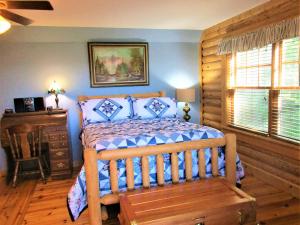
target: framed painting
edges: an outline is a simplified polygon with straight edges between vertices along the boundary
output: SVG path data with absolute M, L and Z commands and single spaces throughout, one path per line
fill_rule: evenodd
M 148 64 L 148 43 L 109 43 L 89 42 L 88 45 L 91 87 L 103 87 L 122 86 L 126 86 L 149 85 Z

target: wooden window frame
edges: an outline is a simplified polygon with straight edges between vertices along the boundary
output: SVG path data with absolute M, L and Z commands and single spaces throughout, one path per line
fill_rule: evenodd
M 295 144 L 299 145 L 300 141 L 280 136 L 275 132 L 273 132 L 277 130 L 278 123 L 274 122 L 273 119 L 274 108 L 278 105 L 278 97 L 280 93 L 280 90 L 300 90 L 300 86 L 286 86 L 280 87 L 282 75 L 282 41 L 272 44 L 271 79 L 271 85 L 268 87 L 261 87 L 249 86 L 245 87 L 231 86 L 231 67 L 230 63 L 233 56 L 231 53 L 226 56 L 226 67 L 225 74 L 226 72 L 225 89 L 225 102 L 224 106 L 223 111 L 225 115 L 224 120 L 224 129 L 235 130 L 261 136 L 266 138 L 270 138 L 288 143 Z M 249 128 L 234 125 L 232 121 L 230 121 L 230 115 L 235 113 L 229 113 L 229 107 L 231 107 L 231 110 L 234 110 L 234 92 L 239 89 L 269 89 L 269 95 L 268 118 L 268 132 L 263 132 Z M 236 63 L 236 52 L 235 57 L 233 69 L 234 77 L 234 82 L 236 85 L 236 72 L 237 68 Z M 278 79 L 277 83 L 275 83 L 275 79 Z M 277 66 L 275 60 L 277 60 L 278 65 Z

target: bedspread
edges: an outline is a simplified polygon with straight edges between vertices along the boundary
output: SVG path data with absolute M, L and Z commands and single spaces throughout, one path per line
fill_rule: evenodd
M 223 133 L 213 128 L 196 124 L 184 122 L 175 118 L 165 118 L 163 119 L 133 120 L 128 119 L 114 122 L 106 122 L 94 124 L 90 124 L 85 127 L 83 131 L 82 140 L 84 148 L 93 148 L 97 151 L 131 148 L 132 147 L 181 142 L 195 140 L 224 137 Z M 67 201 L 71 219 L 77 219 L 82 211 L 86 208 L 87 204 L 85 170 L 83 166 L 77 178 L 68 195 Z M 109 161 L 98 160 L 98 168 L 100 195 L 103 196 L 111 193 L 110 184 L 109 165 Z M 124 160 L 117 160 L 118 167 L 119 187 L 119 191 L 125 191 L 127 186 L 126 183 L 126 166 Z M 134 179 L 135 187 L 142 187 L 142 183 L 141 162 L 140 158 L 133 158 L 134 172 Z M 149 165 L 150 185 L 155 186 L 157 181 L 156 174 L 156 161 L 155 156 L 149 156 Z M 170 154 L 164 154 L 164 174 L 166 183 L 171 183 L 172 179 Z M 219 171 L 220 175 L 225 176 L 225 155 L 224 148 L 219 148 L 218 157 Z M 185 172 L 184 153 L 180 152 L 178 155 L 179 175 L 180 181 L 184 181 L 185 177 Z M 192 151 L 193 173 L 193 178 L 198 179 L 198 162 L 197 151 Z M 206 169 L 206 177 L 212 176 L 210 156 L 210 149 L 205 149 Z M 244 170 L 237 156 L 237 182 L 244 176 Z

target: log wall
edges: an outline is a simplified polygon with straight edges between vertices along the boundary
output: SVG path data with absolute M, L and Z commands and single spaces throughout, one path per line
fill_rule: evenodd
M 271 138 L 232 128 L 226 126 L 225 94 L 226 86 L 226 56 L 220 56 L 216 54 L 217 46 L 220 40 L 225 37 L 255 30 L 263 26 L 283 20 L 300 14 L 300 0 L 272 0 L 245 12 L 205 30 L 202 35 L 200 53 L 200 86 L 202 91 L 201 96 L 201 120 L 204 125 L 212 126 L 225 132 L 233 132 L 237 135 L 238 143 L 238 151 L 244 165 L 249 172 L 265 181 L 289 191 L 292 195 L 300 197 L 300 152 L 299 145 L 292 144 Z

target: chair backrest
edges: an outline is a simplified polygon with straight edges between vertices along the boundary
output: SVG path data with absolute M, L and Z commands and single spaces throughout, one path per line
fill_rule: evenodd
M 8 138 L 12 155 L 14 159 L 29 159 L 32 157 L 36 157 L 40 155 L 41 153 L 42 130 L 42 127 L 40 126 L 28 124 L 20 124 L 22 125 L 18 125 L 10 127 L 11 128 L 6 129 L 6 133 Z

